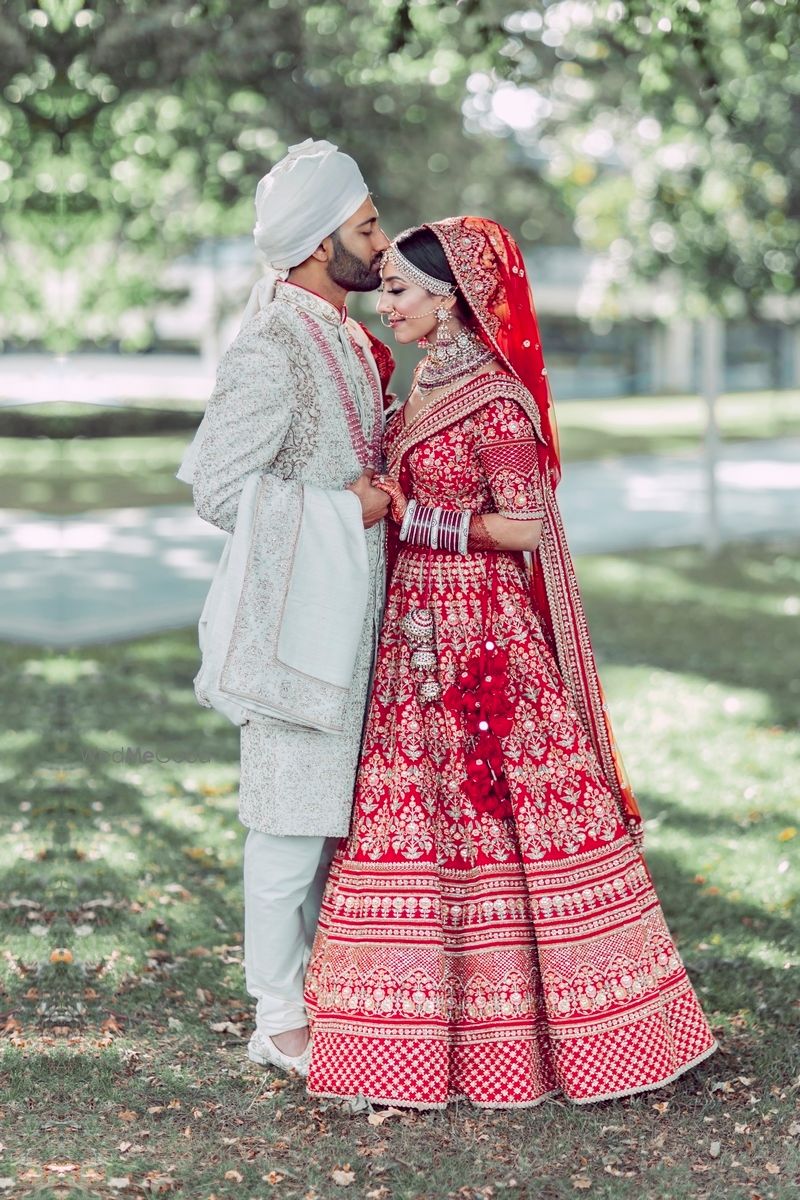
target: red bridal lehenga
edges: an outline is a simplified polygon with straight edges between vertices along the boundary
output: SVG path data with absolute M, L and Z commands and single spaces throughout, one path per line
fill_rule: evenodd
M 530 1106 L 557 1092 L 577 1104 L 605 1100 L 660 1087 L 710 1055 L 716 1045 L 665 922 L 641 853 L 641 820 L 612 739 L 577 586 L 553 494 L 559 460 L 536 321 L 519 249 L 502 227 L 476 217 L 429 225 L 442 244 L 480 332 L 507 370 L 482 376 L 429 405 L 406 428 L 402 411 L 390 422 L 386 440 L 387 469 L 418 502 L 542 521 L 542 537 L 531 566 L 521 554 L 493 550 L 459 555 L 397 543 L 357 783 L 352 832 L 335 855 L 306 982 L 313 1041 L 308 1089 L 316 1097 L 366 1097 L 399 1106 L 437 1109 L 458 1098 L 489 1108 Z M 431 672 L 412 667 L 407 615 L 421 608 L 433 613 L 441 699 L 421 700 L 417 690 Z

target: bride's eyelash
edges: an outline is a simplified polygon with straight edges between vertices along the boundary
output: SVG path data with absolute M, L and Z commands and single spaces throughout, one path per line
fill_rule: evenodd
M 398 295 L 403 294 L 405 289 L 401 288 L 393 288 L 389 289 L 384 289 L 384 294 L 394 295 Z

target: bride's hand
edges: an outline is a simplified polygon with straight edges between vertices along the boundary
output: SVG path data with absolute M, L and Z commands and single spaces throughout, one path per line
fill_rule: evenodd
M 407 500 L 398 481 L 393 477 L 386 475 L 375 475 L 372 482 L 374 487 L 383 490 L 390 498 L 390 515 L 396 523 L 401 524 L 407 508 Z

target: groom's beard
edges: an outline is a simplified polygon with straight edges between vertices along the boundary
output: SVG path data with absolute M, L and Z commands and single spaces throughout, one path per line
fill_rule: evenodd
M 377 255 L 371 264 L 367 264 L 346 248 L 335 233 L 332 235 L 334 254 L 328 265 L 328 274 L 334 282 L 347 291 L 366 292 L 375 290 L 381 283 L 380 267 L 382 255 Z

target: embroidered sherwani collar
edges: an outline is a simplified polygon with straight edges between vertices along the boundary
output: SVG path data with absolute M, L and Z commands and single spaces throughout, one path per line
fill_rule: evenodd
M 294 307 L 324 321 L 329 324 L 338 326 L 346 323 L 348 316 L 346 305 L 340 309 L 320 296 L 299 285 L 286 281 L 279 281 L 276 285 L 276 296 L 290 304 Z

